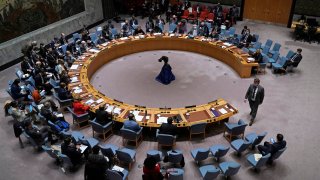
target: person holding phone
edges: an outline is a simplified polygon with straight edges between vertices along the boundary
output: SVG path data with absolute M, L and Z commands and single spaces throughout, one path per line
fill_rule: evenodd
M 271 142 L 266 141 L 265 140 L 264 145 L 260 145 L 259 144 L 258 149 L 262 155 L 267 155 L 265 154 L 271 153 L 271 156 L 281 149 L 285 148 L 286 146 L 286 140 L 285 142 L 284 138 L 282 134 L 277 134 L 277 139 L 276 143 L 272 137 L 270 140 Z

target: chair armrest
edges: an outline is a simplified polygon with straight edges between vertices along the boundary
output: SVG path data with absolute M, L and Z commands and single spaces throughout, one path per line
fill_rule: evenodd
M 88 113 L 85 113 L 80 115 L 76 114 L 76 115 L 78 118 L 83 117 L 88 115 Z
M 142 134 L 141 133 L 143 129 L 143 127 L 141 127 L 139 131 L 135 132 L 138 134 Z
M 110 122 L 103 126 L 103 128 L 107 128 L 109 126 L 113 124 L 113 121 L 110 121 Z

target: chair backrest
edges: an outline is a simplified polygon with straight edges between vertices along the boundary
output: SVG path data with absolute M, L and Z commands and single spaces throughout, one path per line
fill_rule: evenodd
M 116 154 L 117 153 L 113 151 L 111 147 L 107 148 L 105 148 L 101 146 L 100 145 L 101 151 L 101 153 L 105 156 L 110 157 L 114 157 Z
M 181 153 L 175 152 L 177 153 L 173 152 L 170 152 L 168 156 L 168 161 L 172 163 L 180 163 L 182 159 L 183 155 Z
M 290 59 L 294 54 L 295 53 L 291 50 L 289 50 L 286 56 L 287 59 Z
M 97 34 L 94 32 L 89 34 L 91 41 L 95 42 L 98 38 Z
M 121 136 L 126 139 L 135 140 L 138 135 L 138 133 L 132 130 L 124 128 L 123 126 L 120 130 Z
M 95 121 L 97 119 L 95 119 L 92 121 L 90 121 L 91 127 L 92 125 L 92 130 L 98 132 L 103 132 L 104 129 L 103 126 L 96 122 Z
M 49 80 L 50 85 L 51 85 L 55 88 L 59 87 L 59 85 L 56 81 L 51 78 Z
M 215 157 L 222 157 L 227 154 L 228 150 L 229 152 L 230 147 L 222 147 L 224 148 L 219 148 L 219 150 L 215 153 Z
M 244 52 L 249 53 L 249 49 L 245 47 L 243 47 L 242 50 Z
M 209 149 L 199 149 L 196 155 L 195 160 L 196 161 L 201 161 L 207 159 L 209 154 Z
M 32 85 L 28 84 L 27 87 L 27 89 L 31 90 L 29 91 L 32 92 L 36 89 L 32 86 Z
M 117 172 L 109 169 L 106 171 L 107 179 L 118 180 L 123 180 L 122 176 Z
M 63 54 L 66 54 L 68 44 L 65 44 L 61 46 L 60 47 Z
M 207 170 L 207 171 L 204 177 L 202 178 L 206 180 L 212 179 L 214 179 L 220 174 L 220 170 L 216 168 L 217 169 L 213 169 Z
M 254 38 L 255 37 L 257 43 L 259 40 L 259 35 L 257 34 L 253 34 Z
M 207 17 L 207 19 L 212 20 L 214 19 L 214 14 L 213 13 L 209 13 Z
M 234 27 L 230 27 L 229 30 L 230 31 L 230 35 L 232 35 L 232 37 L 235 33 L 236 29 Z
M 279 51 L 281 47 L 281 44 L 277 43 L 275 43 L 272 49 L 272 51 Z
M 133 160 L 129 154 L 120 150 L 116 150 L 116 154 L 118 159 L 121 161 L 128 162 L 126 163 L 131 163 Z
M 175 23 L 171 23 L 169 26 L 169 33 L 172 33 L 175 29 L 177 26 Z
M 252 143 L 253 146 L 260 144 L 264 138 L 267 134 L 267 132 L 263 132 L 263 133 L 257 135 L 257 137 Z
M 58 158 L 57 154 L 55 154 L 51 148 L 47 146 L 43 145 L 42 148 L 48 155 L 54 159 Z
M 24 74 L 20 69 L 17 69 L 16 72 L 17 77 L 20 79 L 22 79 Z
M 33 77 L 34 76 L 30 76 L 26 81 L 27 83 L 33 85 L 31 86 L 36 87 L 35 85 L 35 81 Z
M 275 52 L 272 57 L 272 60 L 273 58 L 276 62 L 279 57 L 280 53 L 279 52 Z
M 280 59 L 279 64 L 279 65 L 283 66 L 287 60 L 287 58 L 283 56 L 284 57 L 278 58 Z
M 262 43 L 260 42 L 255 42 L 255 43 L 253 47 L 255 49 L 257 49 L 261 48 Z
M 268 38 L 265 44 L 265 46 L 267 46 L 271 47 L 273 43 L 273 41 L 269 39 Z
M 201 133 L 205 132 L 205 130 L 207 123 L 199 123 L 191 125 L 190 130 L 191 135 L 193 133 Z
M 81 39 L 81 35 L 78 33 L 74 33 L 73 36 L 73 40 L 76 41 L 77 39 Z
M 184 10 L 183 15 L 184 16 L 189 16 L 189 11 L 188 10 Z
M 287 148 L 286 146 L 285 148 L 281 149 L 272 155 L 271 158 L 273 160 L 278 159 L 281 155 Z
M 262 51 L 263 54 L 267 54 L 269 52 L 270 48 L 270 46 L 265 46 L 267 45 L 263 46 Z
M 167 134 L 158 134 L 157 139 L 158 143 L 164 145 L 171 146 L 169 145 L 174 145 L 175 141 L 175 136 L 174 136 Z
M 228 167 L 227 171 L 225 172 L 225 176 L 232 176 L 238 173 L 239 170 L 241 166 L 240 165 L 240 164 L 233 162 L 231 162 Z
M 261 167 L 265 165 L 269 159 L 271 155 L 269 152 L 267 155 L 261 157 L 258 161 L 255 167 L 257 168 Z

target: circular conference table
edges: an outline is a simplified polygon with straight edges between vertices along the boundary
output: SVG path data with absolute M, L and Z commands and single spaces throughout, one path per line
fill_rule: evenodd
M 188 127 L 194 124 L 205 122 L 206 123 L 211 123 L 227 119 L 239 111 L 223 99 L 219 99 L 200 105 L 195 105 L 178 108 L 149 108 L 144 106 L 127 104 L 119 100 L 113 99 L 96 90 L 90 83 L 90 79 L 97 70 L 108 62 L 126 55 L 139 52 L 155 50 L 176 50 L 193 52 L 203 54 L 219 60 L 227 64 L 232 68 L 243 78 L 247 78 L 251 76 L 252 67 L 258 66 L 258 63 L 253 63 L 248 60 L 249 55 L 236 47 L 220 41 L 213 41 L 199 37 L 192 39 L 188 39 L 184 36 L 177 37 L 167 36 L 154 36 L 148 35 L 142 38 L 138 36 L 126 38 L 122 38 L 100 45 L 99 50 L 91 49 L 76 60 L 71 67 L 68 74 L 71 78 L 71 83 L 67 86 L 72 92 L 74 96 L 81 96 L 82 102 L 90 106 L 93 113 L 102 104 L 106 104 L 106 111 L 113 113 L 115 121 L 122 122 L 127 118 L 129 113 L 133 113 L 137 121 L 141 126 L 148 127 L 159 127 L 169 117 L 173 117 L 175 124 L 179 127 Z

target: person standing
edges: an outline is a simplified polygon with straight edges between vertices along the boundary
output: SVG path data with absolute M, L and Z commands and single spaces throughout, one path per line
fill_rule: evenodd
M 159 63 L 160 62 L 164 61 L 164 64 L 159 75 L 155 79 L 163 84 L 167 85 L 171 83 L 171 81 L 175 80 L 175 77 L 173 73 L 172 74 L 172 69 L 168 62 L 169 61 L 168 57 L 164 56 L 163 56 L 159 59 Z
M 248 99 L 249 103 L 251 111 L 250 110 L 251 119 L 249 125 L 250 126 L 252 125 L 256 116 L 259 105 L 261 105 L 264 99 L 264 88 L 260 85 L 260 80 L 257 78 L 255 78 L 254 81 L 254 83 L 250 85 L 246 93 L 244 103 L 245 101 L 245 104 Z

